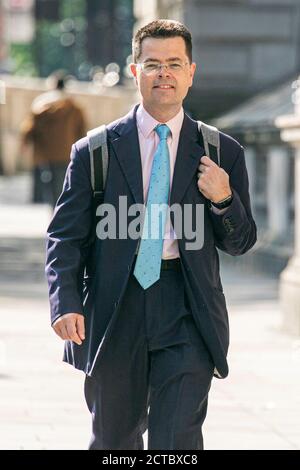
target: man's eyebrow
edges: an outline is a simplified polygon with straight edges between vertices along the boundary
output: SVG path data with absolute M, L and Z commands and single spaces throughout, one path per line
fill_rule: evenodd
M 182 61 L 182 59 L 178 57 L 172 57 L 167 59 L 166 58 L 166 62 L 175 61 Z M 144 62 L 144 63 L 149 62 L 160 62 L 159 59 L 155 58 L 147 58 Z
M 149 62 L 159 62 L 159 60 L 155 58 L 147 58 L 144 62 L 144 63 Z
M 172 57 L 167 59 L 166 58 L 166 62 L 171 61 L 182 61 L 182 59 L 178 57 Z

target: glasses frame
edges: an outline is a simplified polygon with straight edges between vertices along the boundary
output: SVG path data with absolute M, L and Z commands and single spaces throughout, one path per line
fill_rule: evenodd
M 164 63 L 157 63 L 157 69 L 154 70 L 150 72 L 146 72 L 144 69 L 144 66 L 151 62 L 140 62 L 135 64 L 136 66 L 140 68 L 145 75 L 153 75 L 161 71 L 162 67 L 164 67 L 172 73 L 176 73 L 175 74 L 183 71 L 185 66 L 190 63 L 187 60 L 186 62 L 182 64 L 182 68 L 176 72 L 176 71 L 170 69 L 170 65 L 172 64 Z

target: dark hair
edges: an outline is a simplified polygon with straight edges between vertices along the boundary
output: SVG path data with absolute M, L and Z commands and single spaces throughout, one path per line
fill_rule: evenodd
M 135 34 L 132 41 L 132 45 L 133 61 L 137 62 L 141 54 L 142 45 L 142 41 L 146 38 L 162 38 L 181 37 L 184 39 L 186 47 L 186 53 L 189 59 L 190 63 L 192 62 L 192 40 L 190 31 L 181 23 L 177 21 L 173 20 L 165 19 L 160 19 L 151 22 L 138 30 Z

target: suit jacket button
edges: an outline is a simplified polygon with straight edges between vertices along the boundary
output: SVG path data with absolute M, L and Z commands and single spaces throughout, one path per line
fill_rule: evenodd
M 115 308 L 118 306 L 118 302 L 117 300 L 114 304 Z

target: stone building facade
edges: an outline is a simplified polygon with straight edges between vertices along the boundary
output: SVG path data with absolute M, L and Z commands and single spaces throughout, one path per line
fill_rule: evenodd
M 277 118 L 283 115 L 289 115 L 293 113 L 295 96 L 295 89 L 297 82 L 296 77 L 279 86 L 273 87 L 267 92 L 260 93 L 228 112 L 211 121 L 211 123 L 238 140 L 244 147 L 249 180 L 252 208 L 258 227 L 258 242 L 250 254 L 244 258 L 246 263 L 258 264 L 260 268 L 278 274 L 285 266 L 293 251 L 294 240 L 295 196 L 294 188 L 295 184 L 295 150 L 281 139 L 280 130 L 276 125 Z
M 300 69 L 300 0 L 146 0 L 135 0 L 136 28 L 156 18 L 172 18 L 183 22 L 191 31 L 193 38 L 193 50 L 197 68 L 193 89 L 187 98 L 186 105 L 194 116 L 203 119 L 216 116 L 259 92 L 264 91 L 283 82 L 296 75 Z

